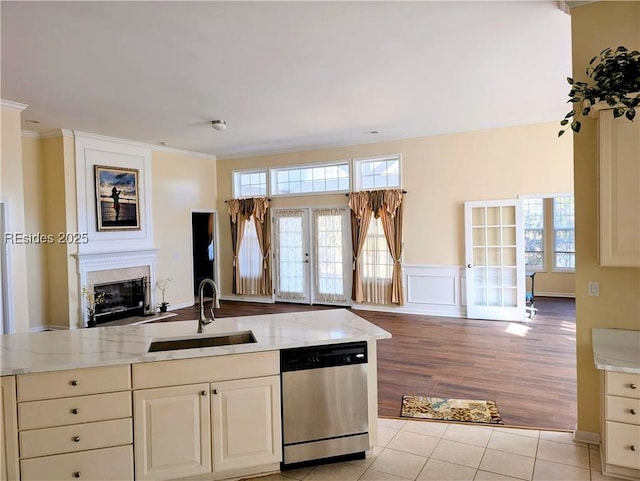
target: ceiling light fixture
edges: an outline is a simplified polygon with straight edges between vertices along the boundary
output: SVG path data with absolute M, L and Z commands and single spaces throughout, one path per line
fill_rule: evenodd
M 227 126 L 226 121 L 222 120 L 212 120 L 211 123 L 212 128 L 216 130 L 221 131 L 225 130 Z

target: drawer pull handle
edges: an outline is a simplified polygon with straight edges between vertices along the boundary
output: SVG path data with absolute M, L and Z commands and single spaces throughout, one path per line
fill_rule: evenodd
M 630 388 L 634 390 L 637 389 L 637 385 L 635 383 L 631 383 L 629 386 Z
M 80 478 L 80 472 L 73 472 L 73 477 L 76 478 Z
M 201 396 L 205 396 L 207 395 L 207 391 L 205 390 L 203 390 L 200 392 Z
M 70 381 L 70 383 L 72 386 L 76 386 L 78 385 L 78 381 L 77 380 L 74 380 Z
M 631 412 L 629 413 L 633 415 L 637 414 L 637 411 L 636 410 L 632 408 L 629 412 Z
M 77 415 L 79 413 L 79 409 L 75 408 L 74 407 L 71 411 L 72 414 Z
M 73 441 L 77 443 L 78 442 L 80 442 L 80 438 L 79 436 L 75 436 L 74 438 L 73 436 Z
M 635 445 L 631 445 L 629 449 L 630 449 L 630 450 L 635 452 L 636 451 L 636 447 Z

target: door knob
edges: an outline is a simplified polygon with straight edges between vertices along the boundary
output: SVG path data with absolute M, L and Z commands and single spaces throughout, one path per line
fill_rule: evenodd
M 467 268 L 472 268 L 473 267 L 472 264 L 468 263 L 470 264 L 467 264 Z

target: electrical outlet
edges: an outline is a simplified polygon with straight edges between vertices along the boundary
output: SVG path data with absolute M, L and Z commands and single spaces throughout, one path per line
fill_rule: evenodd
M 599 282 L 597 281 L 589 281 L 588 284 L 588 295 L 591 296 L 599 296 Z

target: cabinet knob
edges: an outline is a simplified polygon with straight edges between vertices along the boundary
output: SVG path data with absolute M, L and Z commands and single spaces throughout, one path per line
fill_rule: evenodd
M 80 437 L 79 436 L 75 436 L 74 438 L 73 436 L 73 441 L 77 443 L 78 442 L 80 441 Z
M 205 396 L 207 395 L 207 391 L 205 390 L 203 390 L 200 392 L 201 396 Z
M 630 449 L 630 450 L 635 452 L 636 451 L 636 447 L 635 445 L 631 445 L 629 449 Z
M 72 414 L 77 415 L 79 413 L 79 409 L 75 408 L 74 407 L 71 411 Z
M 633 383 L 628 386 L 632 389 L 635 389 L 633 390 L 637 389 L 637 385 Z
M 217 395 L 218 394 L 218 390 L 217 389 L 213 389 L 212 393 Z
M 72 386 L 76 386 L 78 385 L 78 381 L 76 380 L 71 380 L 70 383 Z
M 72 476 L 75 478 L 80 478 L 80 472 L 73 472 Z
M 629 410 L 630 414 L 634 415 L 638 413 L 637 412 L 636 410 L 632 408 L 632 409 Z

